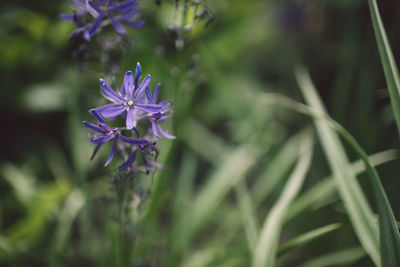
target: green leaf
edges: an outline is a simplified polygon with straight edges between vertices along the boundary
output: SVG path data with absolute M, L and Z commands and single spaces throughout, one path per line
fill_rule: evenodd
M 342 224 L 338 223 L 334 223 L 334 224 L 327 225 L 313 230 L 296 237 L 280 246 L 278 252 L 280 254 L 282 254 L 294 248 L 301 246 L 319 238 L 331 232 L 340 228 Z
M 380 16 L 376 0 L 368 0 L 372 22 L 375 34 L 382 63 L 387 84 L 394 114 L 398 129 L 398 133 L 400 134 L 400 84 L 399 75 L 389 42 Z
M 362 258 L 365 254 L 364 250 L 360 247 L 352 247 L 354 248 L 349 248 L 338 251 L 331 253 L 326 254 L 316 258 L 314 258 L 311 260 L 300 266 L 303 267 L 316 267 L 337 266 L 341 266 L 350 264 L 354 263 Z
M 280 197 L 266 218 L 256 247 L 253 256 L 253 267 L 274 266 L 277 254 L 277 250 L 280 233 L 283 223 L 283 219 L 289 206 L 298 193 L 303 183 L 305 177 L 310 165 L 312 156 L 312 143 L 309 136 L 301 143 L 302 155 L 299 159 Z
M 240 213 L 245 228 L 246 236 L 247 237 L 250 251 L 254 250 L 256 244 L 259 231 L 258 225 L 256 217 L 255 207 L 250 195 L 245 181 L 241 180 L 234 187 L 239 206 Z
M 290 221 L 299 214 L 309 209 L 319 208 L 326 205 L 330 203 L 335 199 L 334 196 L 336 189 L 335 181 L 332 175 L 324 178 L 319 182 L 300 196 L 296 200 L 290 208 L 286 216 L 285 220 Z M 373 166 L 376 166 L 398 158 L 397 152 L 394 148 L 389 150 L 383 151 L 369 156 L 369 160 Z M 366 170 L 365 166 L 362 160 L 358 160 L 350 165 L 351 171 L 356 175 L 360 174 Z
M 315 118 L 315 123 L 325 152 L 336 179 L 340 195 L 343 199 L 355 229 L 362 244 L 376 264 L 379 265 L 379 261 L 383 266 L 399 266 L 400 262 L 400 237 L 395 218 L 389 202 L 377 172 L 368 159 L 367 155 L 355 139 L 340 125 L 325 115 L 325 118 L 329 118 L 330 124 Z M 359 155 L 363 160 L 366 166 L 368 176 L 372 185 L 379 216 L 379 242 L 373 224 L 373 216 L 370 208 L 361 189 L 356 180 L 354 174 L 348 171 L 349 164 L 343 147 L 339 139 L 331 127 L 338 131 Z M 325 110 L 308 73 L 303 69 L 298 68 L 296 72 L 297 79 L 307 103 L 318 112 L 325 114 Z

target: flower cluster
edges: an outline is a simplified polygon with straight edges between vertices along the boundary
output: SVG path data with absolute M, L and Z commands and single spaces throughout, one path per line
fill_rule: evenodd
M 121 24 L 134 28 L 139 28 L 144 25 L 144 21 L 139 19 L 139 13 L 140 9 L 135 0 L 128 0 L 121 2 L 113 0 L 98 0 L 95 2 L 91 0 L 71 0 L 74 5 L 75 9 L 73 14 L 60 14 L 60 17 L 65 20 L 69 20 L 74 22 L 77 28 L 71 35 L 71 37 L 81 35 L 87 42 L 91 39 L 93 35 L 103 27 L 111 24 L 117 33 L 122 35 L 126 32 Z
M 96 125 L 86 121 L 82 123 L 95 133 L 91 135 L 90 141 L 96 145 L 93 153 L 91 159 L 94 157 L 99 149 L 104 143 L 112 141 L 111 151 L 105 165 L 107 166 L 112 160 L 116 150 L 124 157 L 124 161 L 118 168 L 119 171 L 125 170 L 133 172 L 139 171 L 144 168 L 145 172 L 149 173 L 151 168 L 155 166 L 155 161 L 158 155 L 158 151 L 154 141 L 163 137 L 170 139 L 176 138 L 163 130 L 159 124 L 171 116 L 172 109 L 169 101 L 162 101 L 158 103 L 158 97 L 160 89 L 159 83 L 152 94 L 149 86 L 151 78 L 148 74 L 140 83 L 140 78 L 142 70 L 139 62 L 136 68 L 135 77 L 131 71 L 126 72 L 123 83 L 120 90 L 113 90 L 104 79 L 100 79 L 100 85 L 104 97 L 113 103 L 89 110 L 89 113 L 94 116 L 97 121 Z M 116 120 L 119 116 L 125 120 L 125 125 L 121 127 L 110 127 L 104 119 Z M 144 136 L 141 139 L 137 125 L 139 121 L 148 121 L 143 123 Z M 139 150 L 142 157 L 142 165 L 135 164 L 135 160 Z

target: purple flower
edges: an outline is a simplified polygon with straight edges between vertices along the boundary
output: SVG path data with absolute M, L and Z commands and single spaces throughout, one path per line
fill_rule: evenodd
M 169 139 L 175 139 L 175 136 L 173 136 L 164 131 L 159 124 L 159 123 L 164 121 L 169 118 L 172 114 L 172 112 L 170 104 L 168 101 L 163 101 L 158 104 L 163 107 L 162 108 L 159 112 L 153 113 L 149 113 L 147 118 L 150 122 L 152 126 L 152 130 L 156 138 L 161 139 L 160 134 L 165 137 Z M 153 96 L 148 86 L 146 89 L 146 96 L 150 104 L 157 104 L 160 87 L 160 84 L 157 84 Z
M 127 129 L 131 129 L 136 126 L 137 120 L 144 118 L 148 114 L 161 112 L 164 106 L 155 104 L 148 104 L 144 92 L 148 86 L 151 79 L 150 75 L 147 75 L 139 86 L 139 82 L 141 73 L 141 67 L 138 62 L 134 78 L 131 71 L 126 72 L 120 92 L 117 92 L 110 88 L 106 81 L 100 78 L 100 85 L 103 91 L 104 97 L 114 103 L 109 104 L 93 109 L 102 115 L 106 118 L 112 118 L 126 113 L 126 125 Z
M 96 2 L 89 0 L 71 0 L 76 9 L 75 14 L 60 14 L 60 18 L 67 20 L 73 20 L 78 28 L 72 33 L 75 35 L 82 33 L 83 38 L 88 41 L 89 41 L 94 34 L 103 26 L 111 24 L 117 33 L 122 35 L 126 33 L 125 29 L 122 27 L 121 23 L 133 28 L 139 28 L 144 25 L 144 20 L 138 20 L 140 8 L 137 5 L 136 0 L 127 0 L 120 3 L 114 0 L 97 0 Z M 95 20 L 91 23 L 84 24 L 81 20 L 89 14 Z
M 130 144 L 139 146 L 140 145 L 146 145 L 150 143 L 147 140 L 139 138 L 130 138 L 123 136 L 120 132 L 120 128 L 116 127 L 111 127 L 106 124 L 105 120 L 101 117 L 99 113 L 92 109 L 88 112 L 95 117 L 97 121 L 97 125 L 83 120 L 83 124 L 88 128 L 94 131 L 96 133 L 90 138 L 90 142 L 97 144 L 92 154 L 91 159 L 92 160 L 102 145 L 110 140 L 114 140 L 112 146 L 111 151 L 105 165 L 106 166 L 112 161 L 116 147 L 117 141 L 118 143 L 119 137 L 123 141 Z
M 137 155 L 137 152 L 140 151 L 142 157 L 142 161 L 144 165 L 145 173 L 149 174 L 151 170 L 151 167 L 155 165 L 155 160 L 158 156 L 158 151 L 156 147 L 155 148 L 155 144 L 147 143 L 148 144 L 135 146 L 132 151 L 124 163 L 121 164 L 118 168 L 119 172 L 128 169 L 132 169 L 135 160 Z M 140 168 L 136 168 L 137 170 Z M 150 157 L 150 159 L 147 158 Z

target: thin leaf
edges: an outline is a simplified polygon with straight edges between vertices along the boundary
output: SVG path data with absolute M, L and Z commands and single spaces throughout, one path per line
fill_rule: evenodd
M 340 228 L 342 224 L 338 223 L 334 223 L 334 224 L 327 225 L 313 230 L 296 237 L 280 246 L 277 254 L 281 254 L 285 253 L 290 250 L 297 247 L 302 246 L 323 236 L 327 234 Z
M 389 202 L 377 172 L 368 159 L 368 156 L 358 143 L 355 138 L 336 122 L 330 119 L 330 125 L 319 120 L 314 120 L 327 157 L 335 176 L 340 194 L 344 200 L 350 217 L 360 240 L 371 257 L 378 266 L 380 256 L 382 266 L 400 266 L 400 237 L 395 218 Z M 347 141 L 363 160 L 366 166 L 368 176 L 372 186 L 379 216 L 379 242 L 375 240 L 376 236 L 366 235 L 368 231 L 375 231 L 371 219 L 371 210 L 353 174 L 347 171 L 349 164 L 344 150 L 339 139 L 333 131 L 331 127 L 338 131 L 343 137 Z M 301 89 L 307 102 L 315 109 L 323 114 L 326 113 L 313 85 L 308 73 L 303 69 L 298 68 L 296 72 L 296 76 Z M 357 217 L 352 214 L 352 212 L 357 212 Z M 351 187 L 353 191 L 348 191 Z
M 300 266 L 303 267 L 317 267 L 336 266 L 340 266 L 354 263 L 362 258 L 365 254 L 364 250 L 360 247 L 352 247 L 354 248 L 349 248 L 335 252 L 326 254 L 316 258 L 314 258 L 311 260 Z
M 225 196 L 232 188 L 235 184 L 245 177 L 245 175 L 250 168 L 255 164 L 262 151 L 259 146 L 252 144 L 247 144 L 239 147 L 226 157 L 225 161 L 221 165 L 215 173 L 209 180 L 209 181 L 198 194 L 194 201 L 194 205 L 192 210 L 193 214 L 193 219 L 192 224 L 194 230 L 201 226 L 210 215 Z
M 332 202 L 334 195 L 336 191 L 335 181 L 332 175 L 324 178 L 319 182 L 300 196 L 296 200 L 290 208 L 286 216 L 285 220 L 290 221 L 299 214 L 309 209 L 314 209 L 317 207 L 319 208 Z M 396 149 L 391 149 L 385 151 L 374 154 L 368 157 L 370 161 L 373 166 L 377 166 L 379 165 L 398 158 Z M 351 171 L 356 175 L 360 174 L 366 170 L 365 166 L 362 160 L 358 160 L 350 165 Z
M 246 183 L 241 179 L 234 187 L 239 206 L 240 214 L 242 218 L 246 234 L 248 241 L 250 251 L 254 250 L 259 232 L 259 229 L 255 213 L 255 207 L 252 200 L 247 187 Z
M 311 140 L 307 139 L 302 142 L 302 154 L 280 197 L 271 210 L 266 219 L 262 228 L 261 233 L 254 252 L 252 265 L 255 267 L 273 266 L 276 259 L 277 250 L 281 227 L 282 227 L 284 215 L 293 199 L 296 197 L 303 183 L 306 174 L 310 166 L 312 154 L 311 145 Z
M 372 22 L 375 34 L 382 63 L 387 84 L 394 114 L 398 129 L 398 133 L 400 134 L 400 84 L 399 75 L 389 42 L 381 19 L 378 8 L 376 0 L 368 0 Z

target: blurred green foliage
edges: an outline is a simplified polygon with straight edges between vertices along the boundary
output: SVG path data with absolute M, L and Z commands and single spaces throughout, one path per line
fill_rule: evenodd
M 99 34 L 90 45 L 90 57 L 86 60 L 72 56 L 78 45 L 69 39 L 73 24 L 58 19 L 58 13 L 72 11 L 69 1 L 42 1 L 38 3 L 22 0 L 2 2 L 0 6 L 0 76 L 2 83 L 0 94 L 0 114 L 2 125 L 0 178 L 0 266 L 248 266 L 252 263 L 259 236 L 271 211 L 282 208 L 275 238 L 265 237 L 267 243 L 276 240 L 277 266 L 373 266 L 373 262 L 361 247 L 334 183 L 319 140 L 311 129 L 311 119 L 276 106 L 264 105 L 260 95 L 264 92 L 278 93 L 302 102 L 300 91 L 294 77 L 294 67 L 299 64 L 307 65 L 329 114 L 352 134 L 369 154 L 399 147 L 396 128 L 369 14 L 367 1 L 314 1 L 290 0 L 275 2 L 259 0 L 248 1 L 232 0 L 205 1 L 214 20 L 194 24 L 194 9 L 183 12 L 183 0 L 176 9 L 172 1 L 139 1 L 147 26 L 137 30 L 129 30 L 123 47 L 111 48 L 117 36 L 111 31 Z M 141 175 L 121 185 L 122 193 L 117 195 L 113 182 L 115 165 L 104 167 L 107 147 L 91 163 L 89 159 L 92 148 L 81 120 L 89 120 L 88 109 L 103 104 L 97 79 L 101 77 L 118 85 L 126 70 L 133 69 L 139 60 L 144 74 L 152 74 L 152 90 L 157 82 L 162 82 L 161 96 L 174 101 L 173 122 L 167 125 L 177 137 L 175 141 L 161 140 L 159 160 L 165 167 L 153 175 Z M 397 154 L 391 149 L 370 159 L 376 164 L 395 215 L 399 220 L 400 200 L 395 196 L 400 185 Z M 394 1 L 381 1 L 380 10 L 395 57 L 399 59 L 400 4 Z M 312 148 L 313 154 L 310 166 L 299 179 L 293 199 L 282 206 L 281 197 L 289 182 Z M 359 163 L 354 163 L 352 168 L 368 201 L 375 208 L 371 186 L 363 176 Z M 305 234 L 334 225 L 312 238 L 304 238 Z M 354 151 L 344 145 L 351 162 L 359 160 Z M 305 140 L 310 140 L 310 150 L 304 151 Z

